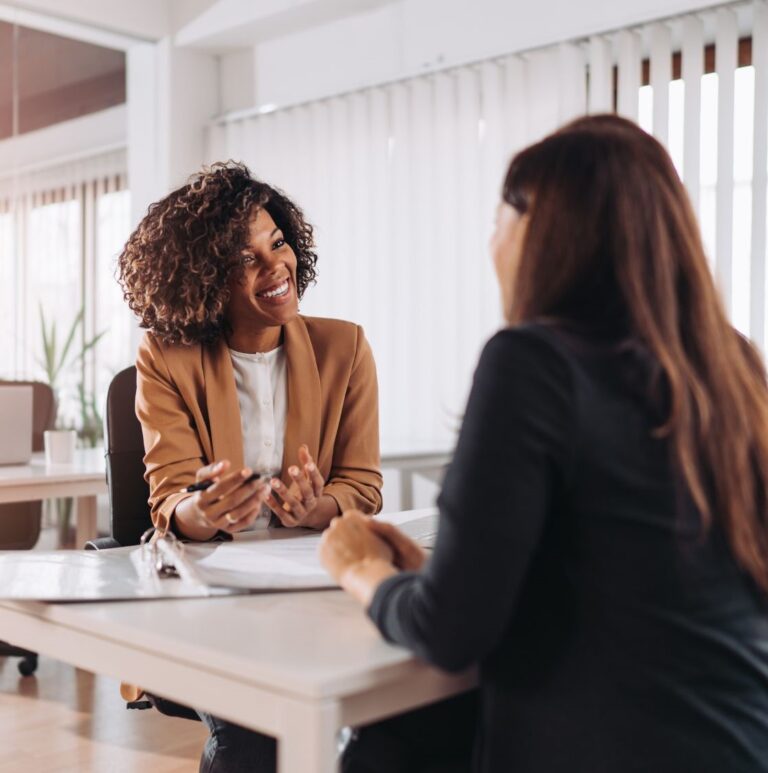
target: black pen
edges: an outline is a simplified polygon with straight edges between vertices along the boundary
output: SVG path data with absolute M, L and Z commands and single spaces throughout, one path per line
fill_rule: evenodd
M 204 491 L 213 485 L 214 481 L 210 479 L 193 483 L 180 491 L 184 493 L 193 493 L 199 491 Z M 242 482 L 247 483 L 260 479 L 260 474 L 254 471 L 247 479 Z

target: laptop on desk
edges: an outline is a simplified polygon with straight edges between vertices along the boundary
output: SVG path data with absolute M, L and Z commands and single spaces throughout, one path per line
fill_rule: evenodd
M 33 390 L 32 386 L 0 385 L 0 464 L 4 465 L 13 464 L 26 464 L 30 461 L 32 453 L 33 409 Z

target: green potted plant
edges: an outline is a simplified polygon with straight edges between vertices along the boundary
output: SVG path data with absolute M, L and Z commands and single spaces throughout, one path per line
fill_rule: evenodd
M 88 446 L 96 446 L 102 437 L 101 419 L 94 397 L 86 393 L 81 366 L 85 355 L 98 344 L 106 331 L 102 331 L 88 340 L 77 339 L 84 317 L 84 307 L 80 308 L 64 337 L 63 343 L 59 345 L 56 322 L 47 323 L 41 304 L 39 308 L 43 356 L 38 362 L 45 374 L 46 379 L 56 395 L 57 416 L 54 430 L 45 433 L 46 459 L 48 463 L 70 463 L 78 438 Z M 81 371 L 77 385 L 78 401 L 80 412 L 77 422 L 60 415 L 60 393 L 62 376 L 77 367 Z M 69 533 L 73 500 L 69 498 L 55 500 L 60 543 L 65 542 Z

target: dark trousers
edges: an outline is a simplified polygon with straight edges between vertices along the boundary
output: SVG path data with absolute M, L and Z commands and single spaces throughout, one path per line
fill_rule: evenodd
M 343 773 L 471 773 L 479 704 L 476 690 L 453 698 L 357 729 L 343 756 L 341 769 Z
M 202 712 L 197 712 L 208 729 L 209 735 L 202 753 L 199 768 L 200 773 L 274 773 L 277 769 L 276 753 L 278 744 L 274 738 L 245 728 Z
M 460 696 L 357 729 L 342 756 L 341 773 L 471 773 L 478 703 L 475 691 Z M 277 745 L 275 738 L 242 727 L 202 712 L 197 712 L 210 731 L 200 762 L 200 773 L 275 773 Z

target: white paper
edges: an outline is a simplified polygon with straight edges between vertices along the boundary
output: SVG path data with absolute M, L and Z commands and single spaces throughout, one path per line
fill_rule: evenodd
M 259 590 L 285 590 L 331 588 L 338 586 L 321 565 L 319 558 L 320 533 L 305 529 L 278 529 L 257 532 L 247 532 L 236 536 L 234 542 L 202 545 L 188 544 L 185 549 L 185 562 L 198 581 L 208 585 Z M 397 526 L 424 547 L 431 547 L 436 533 L 437 519 L 435 511 L 431 509 L 390 515 L 380 518 Z
M 311 577 L 324 572 L 318 558 L 320 535 L 310 535 L 292 539 L 274 540 L 267 542 L 236 543 L 224 544 L 210 554 L 196 562 L 197 566 L 209 570 L 223 570 L 259 574 L 265 573 L 298 577 Z

